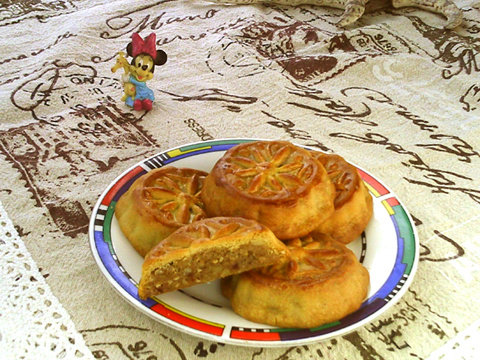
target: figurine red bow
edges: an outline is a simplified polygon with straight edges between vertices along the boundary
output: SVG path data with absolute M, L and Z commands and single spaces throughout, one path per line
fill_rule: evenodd
M 156 43 L 156 37 L 155 33 L 152 33 L 145 38 L 145 40 L 141 38 L 141 36 L 137 33 L 132 33 L 132 56 L 135 57 L 140 54 L 143 53 L 150 55 L 154 60 L 157 56 Z

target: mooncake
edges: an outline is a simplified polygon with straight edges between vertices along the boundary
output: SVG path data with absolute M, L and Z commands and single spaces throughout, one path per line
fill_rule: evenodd
M 286 244 L 290 251 L 290 257 L 283 262 L 260 269 L 257 269 L 223 279 L 221 283 L 222 292 L 230 301 L 234 312 L 251 321 L 270 325 L 276 327 L 311 328 L 339 320 L 359 309 L 368 292 L 369 284 L 369 273 L 346 246 L 326 236 L 309 236 L 286 241 Z
M 150 171 L 139 177 L 119 199 L 115 207 L 115 214 L 120 228 L 126 237 L 138 253 L 143 256 L 155 245 L 160 241 L 182 226 L 206 217 L 200 195 L 207 173 L 200 170 L 167 166 Z
M 336 193 L 334 201 L 335 210 L 332 215 L 320 224 L 313 232 L 330 235 L 334 240 L 347 244 L 358 238 L 364 230 L 372 217 L 373 211 L 373 200 L 368 190 L 355 167 L 349 163 L 342 157 L 336 154 L 327 154 L 312 151 L 312 153 L 322 164 L 326 170 L 328 175 L 335 187 Z
M 315 229 L 334 212 L 335 188 L 323 166 L 306 150 L 286 141 L 256 141 L 238 145 L 229 149 L 216 163 L 207 177 L 201 194 L 208 216 L 238 216 L 255 220 L 269 227 L 279 239 L 287 239 L 305 235 Z

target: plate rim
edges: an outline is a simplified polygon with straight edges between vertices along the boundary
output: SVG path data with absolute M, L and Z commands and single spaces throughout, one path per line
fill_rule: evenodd
M 231 331 L 234 326 L 225 324 L 221 335 L 217 335 L 195 329 L 158 314 L 127 292 L 108 270 L 97 249 L 95 235 L 95 222 L 97 213 L 105 197 L 121 179 L 143 163 L 162 155 L 182 148 L 205 145 L 225 144 L 229 142 L 236 144 L 243 142 L 260 141 L 277 141 L 272 139 L 258 138 L 246 138 L 228 137 L 211 140 L 191 142 L 175 146 L 156 153 L 135 163 L 122 172 L 107 184 L 92 209 L 88 231 L 90 250 L 97 266 L 107 281 L 125 301 L 155 321 L 163 324 L 186 334 L 211 341 L 237 346 L 256 347 L 282 347 L 294 345 L 304 345 L 329 339 L 347 334 L 358 328 L 362 327 L 390 309 L 401 299 L 412 283 L 418 267 L 419 259 L 419 242 L 417 229 L 410 213 L 402 201 L 383 181 L 364 169 L 349 161 L 352 165 L 372 178 L 388 190 L 388 198 L 394 197 L 402 208 L 412 230 L 413 242 L 415 249 L 409 274 L 399 289 L 389 301 L 378 309 L 358 321 L 332 332 L 315 336 L 290 339 L 268 340 L 270 341 L 231 338 L 227 330 Z M 292 142 L 293 144 L 310 150 L 321 151 L 310 146 Z M 284 140 L 276 139 L 280 141 L 290 141 Z

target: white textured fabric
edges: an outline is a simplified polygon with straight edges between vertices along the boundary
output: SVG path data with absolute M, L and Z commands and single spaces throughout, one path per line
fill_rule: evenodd
M 427 360 L 477 360 L 480 352 L 480 320 L 477 320 L 465 330 L 461 332 L 443 346 L 431 354 Z
M 18 234 L 0 202 L 0 343 L 0 359 L 5 360 L 46 360 L 67 359 L 90 360 L 94 357 L 86 346 L 83 338 L 76 330 L 70 316 L 52 293 L 44 278 Z
M 458 0 L 464 16 L 463 25 L 453 31 L 444 31 L 445 17 L 415 8 L 393 9 L 390 0 L 368 1 L 373 6 L 353 25 L 344 29 L 336 25 L 343 10 L 313 6 L 224 6 L 205 1 L 40 0 L 36 1 L 3 1 L 0 10 L 0 199 L 12 222 L 5 220 L 1 241 L 0 360 L 9 357 L 30 359 L 89 358 L 81 337 L 95 358 L 121 360 L 141 359 L 258 360 L 342 359 L 355 360 L 425 359 L 452 353 L 467 354 L 469 339 L 460 335 L 480 318 L 480 188 L 480 10 L 473 0 Z M 237 137 L 281 139 L 336 152 L 380 179 L 400 198 L 414 219 L 420 242 L 420 261 L 415 278 L 399 302 L 379 317 L 351 333 L 326 341 L 303 346 L 276 348 L 237 348 L 190 336 L 149 318 L 122 299 L 105 279 L 91 255 L 87 230 L 92 209 L 104 189 L 126 169 L 161 151 L 196 141 Z M 148 84 L 157 97 L 150 112 L 134 111 L 122 102 L 121 74 L 110 72 L 118 52 L 125 50 L 133 32 L 157 34 L 157 47 L 168 54 L 168 63 L 155 69 L 154 77 Z

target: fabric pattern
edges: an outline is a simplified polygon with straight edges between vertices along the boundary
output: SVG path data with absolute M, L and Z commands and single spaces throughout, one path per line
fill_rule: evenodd
M 443 30 L 444 17 L 415 8 L 394 9 L 389 2 L 370 2 L 366 13 L 354 25 L 344 29 L 335 25 L 343 10 L 315 6 L 243 5 L 224 6 L 205 1 L 43 1 L 7 3 L 0 6 L 0 32 L 3 38 L 0 59 L 0 201 L 55 297 L 65 309 L 96 359 L 253 359 L 426 359 L 433 353 L 440 359 L 439 350 L 480 319 L 480 87 L 480 8 L 471 0 L 456 0 L 464 15 L 463 25 L 453 30 Z M 346 335 L 323 342 L 288 348 L 251 348 L 226 345 L 192 337 L 148 318 L 121 299 L 101 274 L 91 254 L 87 231 L 93 206 L 107 185 L 130 166 L 163 150 L 190 142 L 239 137 L 281 139 L 339 154 L 383 180 L 403 201 L 417 226 L 421 248 L 420 261 L 415 279 L 401 301 L 381 317 Z M 155 31 L 158 48 L 168 53 L 168 60 L 146 85 L 156 93 L 152 111 L 133 111 L 122 102 L 121 74 L 110 72 L 119 51 L 124 51 L 135 31 L 143 37 Z

